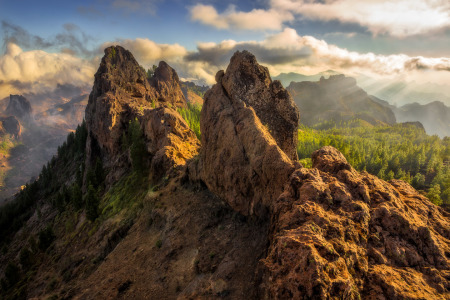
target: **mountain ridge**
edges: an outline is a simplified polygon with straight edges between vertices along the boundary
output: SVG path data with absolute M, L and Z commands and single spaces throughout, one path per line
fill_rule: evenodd
M 4 275 L 1 287 L 5 298 L 19 297 L 100 298 L 260 299 L 311 298 L 322 299 L 359 298 L 400 299 L 412 297 L 443 298 L 450 296 L 450 231 L 450 215 L 401 180 L 387 182 L 352 168 L 340 152 L 332 147 L 325 147 L 313 153 L 313 169 L 305 168 L 298 163 L 295 150 L 299 115 L 295 103 L 279 81 L 272 81 L 267 70 L 247 51 L 235 53 L 227 69 L 216 74 L 216 84 L 206 93 L 200 119 L 202 143 L 175 109 L 187 106 L 177 94 L 176 76 L 157 78 L 165 89 L 167 97 L 159 97 L 130 51 L 118 46 L 108 47 L 97 72 L 86 110 L 86 122 L 67 138 L 56 157 L 44 168 L 39 179 L 23 190 L 18 197 L 17 219 L 24 223 L 0 223 L 3 234 L 10 226 L 20 231 L 8 235 L 7 247 L 0 255 L 0 268 Z

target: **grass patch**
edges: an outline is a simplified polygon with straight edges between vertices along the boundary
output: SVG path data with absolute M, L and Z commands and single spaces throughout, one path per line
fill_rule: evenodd
M 140 203 L 144 199 L 151 187 L 149 184 L 147 176 L 138 175 L 138 173 L 134 172 L 129 175 L 125 176 L 112 187 L 109 190 L 104 196 L 102 202 L 103 207 L 102 212 L 102 217 L 107 218 L 118 213 L 125 208 L 130 209 L 136 204 Z

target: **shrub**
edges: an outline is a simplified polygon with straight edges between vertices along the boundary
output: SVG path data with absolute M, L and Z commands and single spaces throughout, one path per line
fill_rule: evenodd
M 130 123 L 129 130 L 129 140 L 131 144 L 130 151 L 130 155 L 131 157 L 133 170 L 141 174 L 145 169 L 146 164 L 145 163 L 145 159 L 147 152 L 146 146 L 143 134 L 139 121 L 136 119 Z
M 20 280 L 20 270 L 17 265 L 12 262 L 9 262 L 5 269 L 5 278 L 10 287 L 11 286 L 12 286 Z
M 82 193 L 81 189 L 78 183 L 77 182 L 73 184 L 71 190 L 71 201 L 76 209 L 78 210 L 78 209 L 82 208 L 83 204 Z
M 86 212 L 86 217 L 91 221 L 95 221 L 95 220 L 99 215 L 98 211 L 99 207 L 99 199 L 96 192 L 94 188 L 91 183 L 91 185 L 89 185 L 87 193 L 85 198 Z
M 46 228 L 39 232 L 39 248 L 43 251 L 44 251 L 51 245 L 55 238 L 55 235 L 51 226 L 50 225 L 46 227 Z
M 23 248 L 20 253 L 19 256 L 20 263 L 22 267 L 22 269 L 26 270 L 27 269 L 33 264 L 33 260 L 32 253 L 29 249 L 30 248 Z

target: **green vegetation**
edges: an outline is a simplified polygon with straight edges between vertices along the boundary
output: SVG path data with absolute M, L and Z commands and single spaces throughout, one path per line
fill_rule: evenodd
M 26 185 L 24 189 L 19 192 L 13 200 L 0 207 L 0 244 L 7 241 L 7 237 L 15 233 L 31 216 L 36 206 L 37 200 L 43 197 L 48 197 L 51 203 L 57 207 L 61 212 L 71 199 L 67 188 L 63 184 L 64 180 L 73 174 L 68 166 L 73 163 L 81 169 L 83 169 L 81 162 L 84 160 L 84 154 L 86 145 L 87 133 L 87 129 L 84 121 L 79 125 L 74 133 L 70 133 L 62 146 L 58 147 L 58 156 L 51 159 L 51 161 L 44 165 L 38 179 L 32 183 Z M 64 166 L 60 169 L 64 172 L 63 174 L 56 172 L 57 165 Z
M 126 176 L 125 176 L 120 180 L 112 187 L 108 191 L 104 196 L 102 201 L 103 205 L 102 215 L 106 217 L 116 214 L 125 208 L 131 208 L 142 199 L 143 199 L 148 192 L 149 188 L 147 176 L 143 176 L 137 173 L 138 172 L 134 172 Z
M 208 86 L 199 86 L 192 82 L 181 82 L 180 85 L 182 89 L 186 89 L 191 91 L 196 94 L 200 97 L 203 98 L 206 92 L 209 88 Z
M 10 150 L 20 144 L 21 143 L 17 141 L 12 137 L 9 134 L 3 135 L 0 140 L 0 153 L 4 155 L 8 154 Z
M 123 152 L 130 148 L 130 158 L 131 156 L 133 170 L 139 173 L 139 174 L 143 174 L 146 169 L 147 165 L 147 151 L 143 133 L 139 121 L 136 117 L 134 120 L 129 122 L 128 130 L 128 134 L 123 133 L 121 142 Z
M 396 179 L 402 179 L 413 185 L 416 189 L 427 191 L 431 201 L 438 205 L 443 204 L 450 205 L 450 138 L 441 139 L 436 136 L 429 136 L 422 130 L 412 125 L 398 124 L 394 126 L 364 127 L 343 127 L 318 130 L 305 127 L 300 128 L 298 136 L 298 145 L 297 149 L 300 161 L 306 166 L 311 166 L 311 153 L 323 146 L 330 145 L 342 152 L 352 166 L 360 171 L 364 170 L 385 180 Z
M 98 213 L 99 207 L 99 203 L 100 201 L 97 192 L 94 188 L 92 184 L 90 184 L 86 195 L 85 198 L 86 212 L 86 216 L 88 220 L 93 221 L 99 216 L 99 211 Z
M 191 103 L 187 103 L 187 108 L 179 108 L 177 109 L 178 113 L 182 116 L 196 135 L 198 139 L 201 139 L 200 120 L 200 118 L 202 106 L 190 104 Z
M 38 236 L 39 238 L 39 248 L 43 251 L 44 251 L 51 245 L 55 238 L 55 235 L 53 230 L 51 226 L 47 226 L 46 228 L 41 231 L 40 231 Z
M 147 77 L 147 79 L 151 79 L 154 75 L 155 71 L 157 67 L 158 66 L 154 65 L 152 67 L 148 69 L 146 73 Z

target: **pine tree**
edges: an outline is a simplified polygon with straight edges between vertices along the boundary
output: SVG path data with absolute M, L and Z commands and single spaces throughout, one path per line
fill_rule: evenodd
M 76 210 L 80 209 L 83 205 L 82 196 L 82 192 L 80 187 L 77 182 L 72 185 L 71 192 L 71 200 Z
M 430 201 L 436 205 L 440 205 L 442 204 L 442 200 L 440 196 L 441 192 L 440 186 L 438 184 L 434 184 L 429 190 L 427 194 L 427 198 L 428 197 Z
M 98 211 L 99 207 L 99 199 L 95 190 L 92 184 L 90 185 L 89 185 L 87 193 L 85 198 L 86 212 L 86 217 L 91 221 L 95 221 L 95 220 L 99 215 Z

